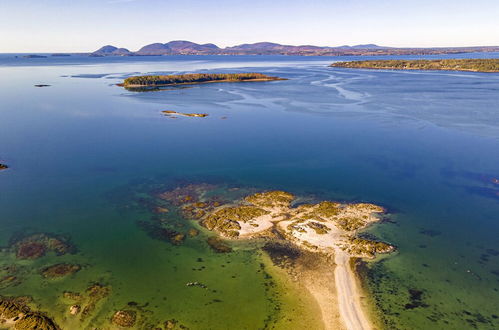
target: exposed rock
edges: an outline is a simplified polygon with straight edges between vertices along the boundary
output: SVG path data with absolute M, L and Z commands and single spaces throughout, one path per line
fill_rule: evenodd
M 165 329 L 174 329 L 176 326 L 178 322 L 177 320 L 173 319 L 165 321 L 165 326 L 164 324 Z
M 330 231 L 330 228 L 325 225 L 318 222 L 314 222 L 312 221 L 307 223 L 307 226 L 311 228 L 318 234 L 325 234 Z
M 75 315 L 79 313 L 81 309 L 81 306 L 79 305 L 73 305 L 71 306 L 70 307 L 69 312 L 71 315 Z
M 239 236 L 238 230 L 242 229 L 238 221 L 246 222 L 252 219 L 268 214 L 269 212 L 255 206 L 245 205 L 241 205 L 243 206 L 227 207 L 219 209 L 207 216 L 202 222 L 203 225 L 210 230 L 214 230 L 222 233 L 230 237 Z
M 133 327 L 135 323 L 136 319 L 136 314 L 138 314 L 134 311 L 128 310 L 120 310 L 115 313 L 112 318 L 112 323 L 121 327 Z
M 194 282 L 190 282 L 186 283 L 186 286 L 190 287 L 195 286 L 205 289 L 208 287 L 202 283 L 196 281 Z
M 8 166 L 4 164 L 0 163 L 0 171 L 3 170 L 8 169 Z
M 290 203 L 295 199 L 294 195 L 283 191 L 268 191 L 270 192 L 257 193 L 246 197 L 245 200 L 250 203 L 256 206 L 267 207 L 279 206 L 284 207 L 289 207 Z
M 189 117 L 206 117 L 209 115 L 205 113 L 183 113 L 174 111 L 166 110 L 167 111 L 162 111 L 163 114 L 167 116 L 173 116 L 177 115 Z
M 379 214 L 386 212 L 382 207 L 367 203 L 341 203 L 330 201 L 324 201 L 313 204 L 292 205 L 295 200 L 295 196 L 288 192 L 276 190 L 243 195 L 253 190 L 245 189 L 233 189 L 228 187 L 224 190 L 211 185 L 193 184 L 178 188 L 158 195 L 161 199 L 166 200 L 179 207 L 184 217 L 188 219 L 198 219 L 201 225 L 228 238 L 262 238 L 266 239 L 277 238 L 284 239 L 310 251 L 331 252 L 337 248 L 348 252 L 353 256 L 372 258 L 379 253 L 389 253 L 395 248 L 387 243 L 357 237 L 358 231 L 372 223 L 380 221 Z M 221 240 L 211 236 L 206 242 L 217 252 L 230 252 L 232 248 Z M 213 202 L 216 197 L 220 200 L 229 197 L 229 201 L 224 204 Z
M 372 258 L 377 254 L 382 253 L 387 253 L 392 252 L 395 248 L 391 245 L 383 242 L 361 238 L 352 238 L 350 242 L 348 249 L 349 253 L 354 256 Z
M 8 322 L 8 323 L 13 325 L 14 329 L 25 330 L 31 329 L 50 330 L 58 330 L 60 329 L 54 321 L 43 313 L 31 311 L 29 307 L 22 302 L 22 300 L 17 300 L 13 298 L 8 298 L 0 297 L 0 324 Z

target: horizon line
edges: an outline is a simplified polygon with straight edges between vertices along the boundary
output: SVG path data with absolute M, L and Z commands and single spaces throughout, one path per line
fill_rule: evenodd
M 300 47 L 310 46 L 314 47 L 329 48 L 354 47 L 364 45 L 373 45 L 377 47 L 382 47 L 396 49 L 443 49 L 466 48 L 486 48 L 499 47 L 499 45 L 483 45 L 451 46 L 393 46 L 381 45 L 374 43 L 368 43 L 354 44 L 352 45 L 346 44 L 335 46 L 326 46 L 310 44 L 289 44 L 270 41 L 262 41 L 247 43 L 240 43 L 230 46 L 221 47 L 212 42 L 206 42 L 204 43 L 196 42 L 184 39 L 176 39 L 164 42 L 155 42 L 146 44 L 140 47 L 139 49 L 145 46 L 157 43 L 164 44 L 175 41 L 186 41 L 201 45 L 208 44 L 213 44 L 222 49 L 234 47 L 247 44 L 251 45 L 261 43 L 267 43 L 278 44 L 283 46 Z M 16 54 L 39 53 L 48 54 L 52 53 L 79 54 L 92 53 L 98 50 L 98 49 L 90 51 L 34 51 L 14 51 L 0 52 L 0 54 Z M 111 46 L 119 48 L 124 48 L 130 51 L 129 47 L 116 46 L 117 44 L 108 43 L 99 47 L 99 49 L 106 46 Z

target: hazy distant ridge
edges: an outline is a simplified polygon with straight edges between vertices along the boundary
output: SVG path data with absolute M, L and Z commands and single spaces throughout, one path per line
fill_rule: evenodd
M 445 54 L 476 52 L 499 52 L 499 46 L 467 47 L 433 48 L 397 48 L 380 46 L 375 44 L 367 44 L 350 46 L 346 45 L 342 46 L 334 47 L 307 45 L 296 46 L 267 42 L 261 42 L 250 44 L 243 44 L 231 47 L 221 48 L 212 43 L 202 44 L 181 40 L 177 40 L 164 43 L 155 43 L 147 45 L 134 52 L 132 52 L 125 48 L 120 48 L 109 45 L 103 47 L 92 53 L 93 56 L 117 56 L 160 55 L 325 55 L 329 56 L 346 55 L 412 55 Z

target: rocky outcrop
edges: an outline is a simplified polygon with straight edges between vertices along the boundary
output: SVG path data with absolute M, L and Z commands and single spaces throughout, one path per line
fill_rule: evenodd
M 7 325 L 7 328 L 12 328 L 20 330 L 36 329 L 45 330 L 58 330 L 60 329 L 56 323 L 49 317 L 43 313 L 31 310 L 21 299 L 0 297 L 0 325 L 2 328 Z

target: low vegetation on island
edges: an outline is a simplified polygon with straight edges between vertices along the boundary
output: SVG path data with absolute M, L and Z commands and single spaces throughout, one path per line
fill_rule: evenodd
M 374 60 L 360 61 L 338 62 L 331 64 L 331 67 L 349 68 L 368 69 L 410 70 L 433 70 L 456 71 L 487 72 L 491 73 L 495 72 L 499 72 L 499 59 L 442 59 L 438 60 Z
M 242 82 L 267 81 L 284 80 L 286 79 L 266 75 L 259 73 L 236 73 L 226 74 L 204 73 L 199 74 L 190 74 L 168 75 L 153 75 L 137 76 L 126 78 L 122 84 L 119 84 L 126 88 L 154 87 L 184 84 L 194 84 L 220 82 Z

